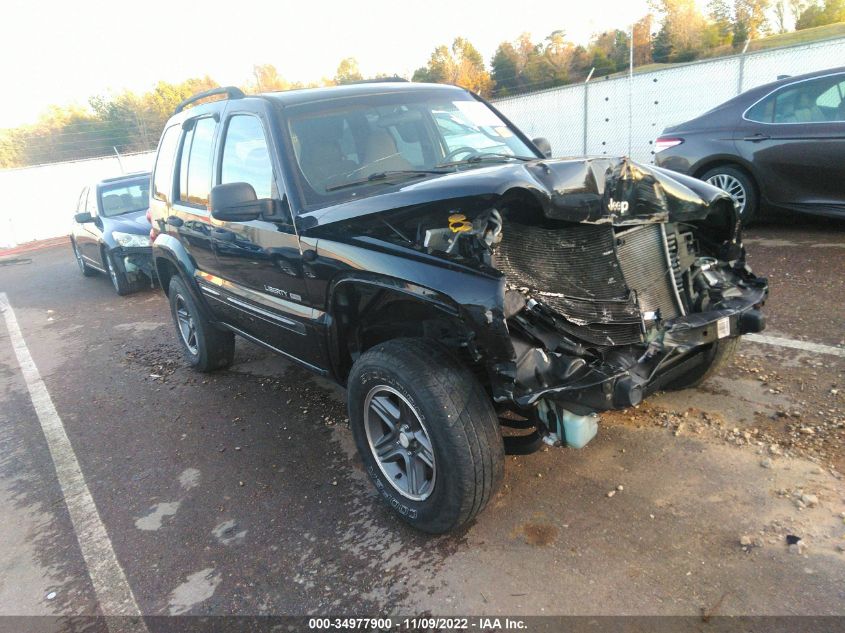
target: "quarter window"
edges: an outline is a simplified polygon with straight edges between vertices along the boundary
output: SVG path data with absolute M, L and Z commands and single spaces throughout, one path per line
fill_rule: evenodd
M 244 182 L 252 185 L 259 199 L 273 197 L 273 171 L 266 137 L 259 118 L 248 115 L 235 115 L 230 118 L 224 143 L 221 168 L 221 184 L 237 182 Z
M 154 197 L 161 200 L 171 201 L 172 189 L 172 181 L 174 166 L 175 155 L 178 144 L 181 128 L 180 126 L 175 125 L 168 128 L 164 133 L 161 140 L 158 153 L 153 180 L 154 186 Z

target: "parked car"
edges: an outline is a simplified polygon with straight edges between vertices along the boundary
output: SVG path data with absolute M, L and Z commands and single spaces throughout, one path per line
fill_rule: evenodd
M 784 79 L 750 90 L 690 121 L 665 129 L 655 146 L 655 164 L 702 179 L 730 193 L 736 202 L 743 222 L 747 224 L 759 213 L 761 205 L 788 210 L 826 216 L 845 217 L 845 66 Z
M 99 272 L 108 275 L 116 292 L 120 295 L 125 295 L 151 284 L 156 277 L 152 261 L 152 249 L 149 235 L 150 225 L 146 215 L 149 205 L 150 172 L 131 174 L 104 180 L 83 189 L 79 197 L 70 234 L 71 246 L 78 266 L 84 276 L 93 276 Z
M 214 89 L 184 102 L 168 122 L 159 145 L 150 200 L 155 263 L 187 362 L 201 372 L 227 367 L 233 360 L 235 333 L 347 387 L 350 425 L 363 463 L 380 496 L 404 519 L 424 532 L 445 532 L 470 520 L 489 502 L 503 478 L 503 452 L 530 452 L 546 441 L 583 445 L 595 432 L 593 412 L 635 405 L 654 389 L 690 387 L 705 379 L 730 358 L 742 333 L 761 331 L 767 283 L 747 269 L 733 200 L 722 191 L 698 180 L 616 158 L 546 159 L 544 139 L 531 140 L 484 100 L 458 87 L 403 83 L 367 83 L 248 96 L 233 88 Z M 499 423 L 525 428 L 523 434 L 503 439 Z M 220 94 L 229 98 L 199 105 L 201 99 Z

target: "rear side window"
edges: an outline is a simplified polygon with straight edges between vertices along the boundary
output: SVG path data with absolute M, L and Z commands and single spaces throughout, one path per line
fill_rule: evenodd
M 822 123 L 845 121 L 845 82 L 841 76 L 834 76 L 805 81 L 787 87 L 767 97 L 748 111 L 747 118 L 757 122 L 781 124 Z
M 175 154 L 179 139 L 181 128 L 177 124 L 166 129 L 161 140 L 157 157 L 153 179 L 154 189 L 154 197 L 160 200 L 170 201 L 172 193 L 172 179 L 174 167 Z
M 259 199 L 273 197 L 273 171 L 267 141 L 260 121 L 257 117 L 246 115 L 236 115 L 230 118 L 224 143 L 221 170 L 221 184 L 236 182 L 244 182 L 252 185 Z
M 212 162 L 212 148 L 216 123 L 210 116 L 196 121 L 192 130 L 184 139 L 180 160 L 181 166 L 179 200 L 189 204 L 203 206 L 207 205 L 211 184 Z

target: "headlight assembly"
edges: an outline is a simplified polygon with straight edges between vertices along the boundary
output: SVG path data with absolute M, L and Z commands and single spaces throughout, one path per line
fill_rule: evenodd
M 120 246 L 129 248 L 130 247 L 145 247 L 150 246 L 150 240 L 148 236 L 142 235 L 132 234 L 115 231 L 112 234 L 115 240 Z

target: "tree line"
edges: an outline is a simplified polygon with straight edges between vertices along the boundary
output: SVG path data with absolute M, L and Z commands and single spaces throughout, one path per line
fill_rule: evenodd
M 488 67 L 479 51 L 467 39 L 458 37 L 450 45 L 436 46 L 425 65 L 413 72 L 412 81 L 458 84 L 488 98 L 546 89 L 584 80 L 591 73 L 595 78 L 628 69 L 633 36 L 633 60 L 635 68 L 654 63 L 682 62 L 733 52 L 752 40 L 774 32 L 786 32 L 793 22 L 797 30 L 845 21 L 845 0 L 710 0 L 705 13 L 700 11 L 695 0 L 650 0 L 650 12 L 635 23 L 630 31 L 616 30 L 596 34 L 586 46 L 569 41 L 564 30 L 556 30 L 537 42 L 526 33 L 497 47 Z M 91 97 L 87 106 L 52 106 L 33 124 L 0 131 L 0 169 L 110 155 L 115 151 L 126 153 L 154 150 L 166 120 L 181 101 L 198 92 L 219 86 L 210 76 L 173 83 L 161 81 L 152 90 L 142 93 L 125 91 L 115 95 Z M 251 79 L 241 88 L 248 93 L 350 83 L 364 78 L 354 57 L 341 60 L 333 77 L 306 84 L 285 80 L 272 64 L 255 65 Z M 393 75 L 377 75 L 374 79 Z

